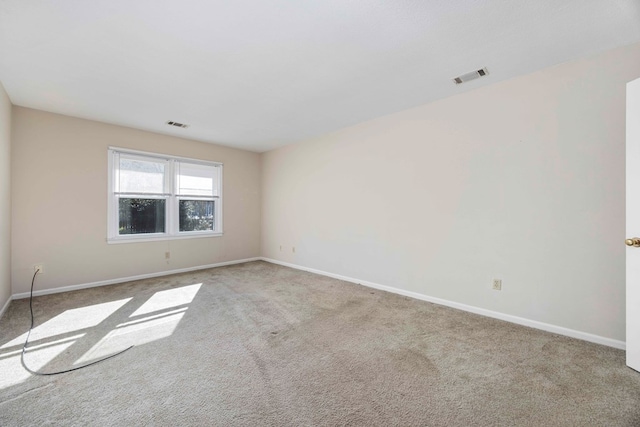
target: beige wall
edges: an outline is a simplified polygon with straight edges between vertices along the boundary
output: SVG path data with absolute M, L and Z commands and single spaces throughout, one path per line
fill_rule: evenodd
M 39 278 L 38 289 L 49 289 L 260 256 L 274 259 L 614 339 L 624 340 L 624 121 L 625 83 L 640 76 L 640 45 L 632 45 L 371 121 L 263 155 L 18 107 L 12 109 L 4 90 L 0 90 L 0 207 L 0 307 L 9 297 L 9 279 L 14 294 L 28 292 L 33 263 L 45 264 L 45 274 Z M 108 245 L 106 241 L 107 149 L 109 145 L 224 162 L 224 237 Z M 503 278 L 503 291 L 490 290 L 491 278 Z M 9 210 L 13 214 L 11 254 L 9 250 Z M 166 251 L 172 252 L 169 265 L 163 257 Z
M 263 154 L 262 202 L 262 253 L 265 257 L 536 321 L 623 341 L 625 337 L 624 191 L 625 119 L 625 83 L 640 76 L 640 45 L 636 44 L 545 70 L 354 126 L 333 134 Z M 504 280 L 502 292 L 490 290 L 492 277 Z
M 260 256 L 260 154 L 172 137 L 24 108 L 13 107 L 12 164 L 13 219 L 12 262 L 12 287 L 14 295 L 28 291 L 34 263 L 43 263 L 45 272 L 38 280 L 38 290 L 89 283 Z M 106 244 L 107 192 L 107 149 L 109 145 L 214 161 L 224 162 L 223 200 L 224 236 L 219 237 L 153 242 Z M 165 251 L 171 251 L 170 264 L 165 261 Z
M 0 84 L 0 311 L 4 307 L 12 294 L 11 289 L 11 185 L 10 181 L 11 165 L 11 145 L 10 141 L 11 133 L 11 114 L 12 108 L 11 103 L 1 83 Z

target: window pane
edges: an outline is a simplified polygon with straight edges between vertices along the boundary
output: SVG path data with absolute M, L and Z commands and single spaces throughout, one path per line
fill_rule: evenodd
M 218 196 L 217 191 L 218 181 L 217 177 L 218 173 L 218 168 L 210 165 L 204 165 L 182 162 L 178 162 L 178 186 L 177 191 L 178 195 L 197 196 L 208 196 L 206 197 Z
M 151 233 L 165 233 L 165 199 L 160 199 L 119 198 L 119 235 Z
M 214 201 L 190 200 L 179 200 L 179 232 L 190 231 L 210 231 L 214 229 Z
M 144 160 L 135 158 L 120 157 L 119 166 L 119 185 L 118 192 L 127 193 L 160 194 L 165 193 L 165 161 Z

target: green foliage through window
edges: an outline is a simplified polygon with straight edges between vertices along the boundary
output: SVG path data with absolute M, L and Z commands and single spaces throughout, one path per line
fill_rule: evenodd
M 179 200 L 179 232 L 190 231 L 197 231 L 214 230 L 214 201 L 192 200 Z
M 165 199 L 119 198 L 119 235 L 131 234 L 152 233 L 163 233 L 165 230 Z

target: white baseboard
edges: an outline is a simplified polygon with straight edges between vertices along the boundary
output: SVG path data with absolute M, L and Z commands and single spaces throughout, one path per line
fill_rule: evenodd
M 477 314 L 545 331 L 578 339 L 624 350 L 627 348 L 625 342 L 567 328 L 494 311 L 459 303 L 414 292 L 383 285 L 323 271 L 264 257 L 261 257 L 263 261 L 313 273 L 334 278 L 401 295 Z
M 263 258 L 257 257 L 224 262 L 213 264 L 192 267 L 145 274 L 127 277 L 94 282 L 55 288 L 42 290 L 37 290 L 33 292 L 33 296 L 39 296 L 77 290 L 95 287 L 115 284 L 163 276 L 212 268 L 255 261 L 261 260 Z M 11 299 L 17 299 L 28 298 L 30 295 L 29 291 L 24 293 L 14 294 Z
M 1 319 L 7 309 L 8 309 L 9 305 L 13 298 L 10 296 L 4 305 L 0 310 L 0 319 Z
M 132 281 L 212 268 L 261 260 L 272 263 L 337 279 L 429 302 L 521 325 L 553 333 L 624 350 L 626 346 L 625 342 L 546 323 L 468 305 L 405 290 L 315 269 L 264 257 L 250 258 L 192 267 L 107 280 L 43 290 L 34 291 L 33 295 L 38 296 L 71 291 Z M 0 319 L 8 307 L 12 299 L 29 298 L 29 292 L 13 295 L 0 310 Z

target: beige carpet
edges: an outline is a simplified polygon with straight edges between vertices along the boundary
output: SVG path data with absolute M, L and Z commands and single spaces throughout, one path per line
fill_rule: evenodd
M 623 351 L 555 335 L 263 262 L 251 263 L 37 298 L 33 302 L 37 327 L 26 359 L 28 366 L 48 371 L 77 366 L 135 343 L 135 347 L 117 357 L 78 371 L 53 377 L 31 376 L 19 365 L 20 344 L 29 325 L 28 300 L 14 301 L 0 323 L 0 426 L 65 425 L 127 426 L 131 425 L 310 426 L 640 426 L 640 374 L 625 366 Z

